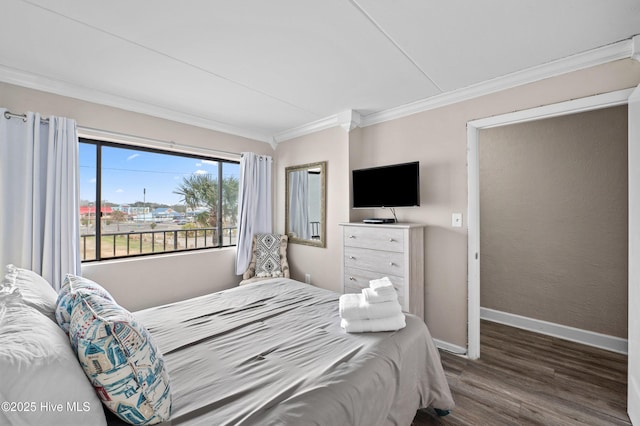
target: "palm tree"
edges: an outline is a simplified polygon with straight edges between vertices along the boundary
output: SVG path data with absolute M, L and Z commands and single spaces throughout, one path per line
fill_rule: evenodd
M 182 183 L 173 192 L 181 196 L 181 202 L 185 204 L 194 211 L 204 206 L 207 210 L 196 217 L 197 222 L 205 226 L 209 226 L 213 227 L 217 226 L 218 202 L 218 182 L 211 174 L 194 174 L 183 178 Z M 223 179 L 222 186 L 222 218 L 223 226 L 231 224 L 235 224 L 237 215 L 238 178 L 231 176 Z
M 215 226 L 217 221 L 216 213 L 217 211 L 218 187 L 217 182 L 210 174 L 194 174 L 183 178 L 183 181 L 173 193 L 181 196 L 181 201 L 194 211 L 201 207 L 207 207 L 208 213 L 204 215 L 197 215 L 196 220 L 203 225 L 207 226 Z
M 222 205 L 223 225 L 226 226 L 235 226 L 237 221 L 237 206 L 238 202 L 239 180 L 233 176 L 229 176 L 223 179 Z

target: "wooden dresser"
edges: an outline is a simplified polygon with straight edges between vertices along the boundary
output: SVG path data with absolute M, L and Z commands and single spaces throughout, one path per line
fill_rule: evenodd
M 424 319 L 424 225 L 409 223 L 381 224 L 349 223 L 342 223 L 343 243 L 343 293 L 360 293 L 361 289 L 369 286 L 369 281 L 387 276 L 396 288 L 403 311 L 412 313 Z

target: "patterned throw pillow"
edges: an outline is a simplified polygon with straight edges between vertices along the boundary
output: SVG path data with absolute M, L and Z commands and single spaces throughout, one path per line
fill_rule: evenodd
M 59 326 L 68 334 L 69 332 L 69 325 L 71 318 L 71 314 L 75 303 L 76 295 L 79 291 L 89 292 L 114 302 L 114 300 L 110 293 L 97 283 L 88 279 L 71 274 L 67 274 L 58 295 L 55 313 L 55 318 Z
M 151 335 L 135 318 L 132 314 L 112 301 L 90 292 L 80 291 L 76 295 L 76 300 L 72 313 L 69 334 L 72 346 L 76 352 L 81 365 L 105 406 L 124 421 L 132 424 L 147 425 L 166 421 L 170 418 L 172 401 L 168 374 L 164 366 L 163 356 L 152 340 Z
M 287 235 L 273 234 L 255 234 L 253 256 L 255 259 L 255 277 L 263 278 L 266 277 L 280 277 L 284 276 L 283 263 L 285 264 L 288 272 L 288 266 L 286 256 L 286 251 L 288 240 Z

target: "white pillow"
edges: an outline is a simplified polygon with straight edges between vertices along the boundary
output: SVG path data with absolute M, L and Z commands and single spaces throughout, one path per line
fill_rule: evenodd
M 55 321 L 55 315 L 56 303 L 58 295 L 49 282 L 45 280 L 42 276 L 30 270 L 17 267 L 11 264 L 6 266 L 5 282 L 19 289 L 25 304 L 33 307 L 46 316 Z
M 102 405 L 71 348 L 68 338 L 58 325 L 32 307 L 25 304 L 14 295 L 10 297 L 0 297 L 0 402 L 10 405 L 0 411 L 0 424 L 29 425 L 107 425 Z

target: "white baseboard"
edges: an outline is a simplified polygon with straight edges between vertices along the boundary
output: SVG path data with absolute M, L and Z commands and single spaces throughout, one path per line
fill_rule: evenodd
M 480 318 L 486 320 L 503 324 L 539 333 L 607 350 L 628 355 L 628 343 L 626 339 L 580 329 L 572 327 L 549 322 L 526 317 L 518 315 L 481 307 L 480 310 Z
M 440 340 L 434 338 L 433 340 L 437 347 L 440 349 L 459 355 L 466 355 L 467 351 L 468 350 L 464 347 L 458 346 L 445 341 Z

